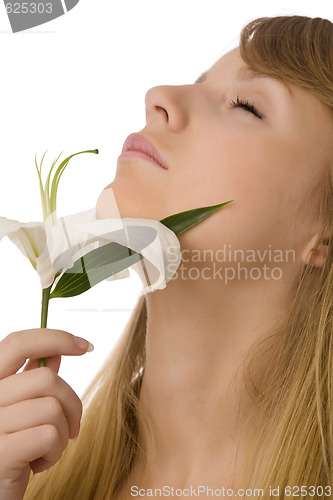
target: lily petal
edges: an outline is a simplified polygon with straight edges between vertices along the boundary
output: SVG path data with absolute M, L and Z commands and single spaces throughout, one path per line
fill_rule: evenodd
M 43 251 L 45 247 L 46 238 L 45 237 L 44 224 L 40 222 L 25 223 L 3 217 L 0 217 L 0 241 L 5 235 L 18 247 L 22 254 L 28 258 L 35 269 L 37 264 L 37 259 Z
M 116 274 L 115 274 L 109 278 L 106 278 L 106 281 L 111 281 L 119 279 L 122 279 L 130 277 L 130 273 L 128 268 L 124 270 Z M 133 265 L 132 268 L 133 270 Z

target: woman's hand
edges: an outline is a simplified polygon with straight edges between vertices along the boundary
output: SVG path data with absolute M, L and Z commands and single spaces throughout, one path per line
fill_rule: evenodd
M 78 435 L 83 408 L 80 398 L 66 382 L 57 375 L 60 365 L 62 355 L 81 355 L 88 351 L 88 342 L 65 331 L 41 328 L 14 332 L 5 337 L 0 343 L 0 500 L 22 500 L 30 477 L 30 469 L 35 473 L 50 469 L 60 458 L 69 441 Z M 42 357 L 46 358 L 46 366 L 39 368 L 39 361 Z M 29 357 L 28 362 L 21 373 L 16 373 L 24 364 Z M 81 348 L 76 341 L 84 343 Z

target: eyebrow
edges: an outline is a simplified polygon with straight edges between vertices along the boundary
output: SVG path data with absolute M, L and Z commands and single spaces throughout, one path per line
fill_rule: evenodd
M 264 73 L 256 71 L 249 67 L 246 66 L 241 68 L 237 71 L 236 78 L 242 81 L 247 81 L 255 79 L 266 78 L 271 78 L 275 80 L 287 90 L 291 96 L 291 91 L 290 87 L 284 80 L 277 78 L 272 77 Z M 196 79 L 194 83 L 202 83 L 206 81 L 209 71 L 205 71 Z

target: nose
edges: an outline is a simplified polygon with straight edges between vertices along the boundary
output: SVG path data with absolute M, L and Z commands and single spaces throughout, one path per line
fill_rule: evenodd
M 146 121 L 147 125 L 151 124 L 165 126 L 170 130 L 176 132 L 182 130 L 187 124 L 189 117 L 189 111 L 186 106 L 186 93 L 185 86 L 175 86 L 165 85 L 151 88 L 146 94 L 145 98 L 146 114 Z

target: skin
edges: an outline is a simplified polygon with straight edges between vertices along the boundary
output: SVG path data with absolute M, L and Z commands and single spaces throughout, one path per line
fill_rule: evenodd
M 108 209 L 112 188 L 121 217 L 140 217 L 158 220 L 181 211 L 231 200 L 236 200 L 178 237 L 188 262 L 183 261 L 183 274 L 169 281 L 165 289 L 146 294 L 148 315 L 147 332 L 147 360 L 140 398 L 151 418 L 158 437 L 157 453 L 143 488 L 171 485 L 181 488 L 203 484 L 213 487 L 230 486 L 241 468 L 242 454 L 246 452 L 246 417 L 252 409 L 244 389 L 239 368 L 250 347 L 284 316 L 288 303 L 291 286 L 308 260 L 320 227 L 316 210 L 319 192 L 311 190 L 321 182 L 331 151 L 332 124 L 321 102 L 305 89 L 267 77 L 239 78 L 238 72 L 246 67 L 237 48 L 224 55 L 210 68 L 203 82 L 187 85 L 154 87 L 146 93 L 146 127 L 140 132 L 150 139 L 163 154 L 169 170 L 163 170 L 140 158 L 119 158 L 114 181 L 101 194 L 97 203 L 97 217 L 102 218 L 113 216 Z M 272 262 L 267 258 L 258 262 L 204 260 L 203 251 L 210 248 L 214 255 L 224 244 L 233 249 L 264 251 L 268 249 L 293 250 L 295 257 L 287 262 Z M 283 273 L 280 279 L 243 279 L 224 280 L 213 276 L 213 266 L 237 268 L 238 262 L 250 272 L 251 267 L 279 267 Z M 140 457 L 123 492 L 124 498 L 130 496 L 126 488 L 141 481 L 142 463 Z M 238 97 L 254 105 L 264 117 L 259 119 L 249 111 L 229 104 Z M 320 267 L 324 263 L 326 249 L 323 244 L 313 265 Z M 193 250 L 201 251 L 202 262 L 193 262 Z M 190 279 L 189 273 L 197 269 L 196 279 Z M 203 267 L 208 267 L 211 272 L 203 275 Z

